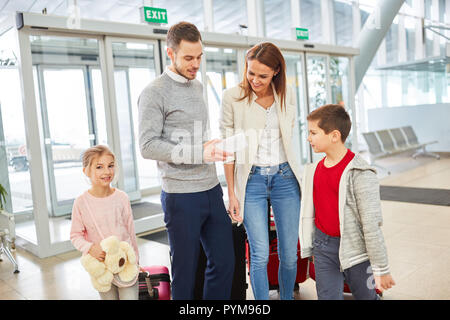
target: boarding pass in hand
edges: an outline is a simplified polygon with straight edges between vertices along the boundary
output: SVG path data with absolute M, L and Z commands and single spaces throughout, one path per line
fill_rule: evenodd
M 233 153 L 239 151 L 243 149 L 247 146 L 246 137 L 244 133 L 239 133 L 237 134 L 229 137 L 221 141 L 216 144 L 216 148 L 227 152 Z

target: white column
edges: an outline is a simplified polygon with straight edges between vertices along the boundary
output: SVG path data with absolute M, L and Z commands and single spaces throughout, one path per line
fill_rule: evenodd
M 415 34 L 415 59 L 418 60 L 424 59 L 425 55 L 425 46 L 423 32 L 424 5 L 424 4 L 423 0 L 413 0 L 413 9 L 415 13 L 416 16 L 420 17 L 420 19 L 415 19 L 416 21 Z
M 301 27 L 300 6 L 300 0 L 290 0 L 291 10 L 291 38 L 295 40 L 296 40 L 296 29 L 297 27 Z
M 213 10 L 213 0 L 203 0 L 204 18 L 204 31 L 214 32 Z
M 403 62 L 407 61 L 407 42 L 406 38 L 405 21 L 405 17 L 406 16 L 398 14 L 400 15 L 397 15 L 398 19 L 398 60 L 399 62 Z

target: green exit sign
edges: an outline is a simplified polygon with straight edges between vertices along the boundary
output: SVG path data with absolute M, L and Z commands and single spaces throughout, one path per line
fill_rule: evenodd
M 309 30 L 304 28 L 296 28 L 296 35 L 297 39 L 306 40 L 310 39 L 309 38 Z
M 166 9 L 150 7 L 143 7 L 144 20 L 151 23 L 162 23 L 167 24 L 168 22 L 167 15 L 167 11 Z

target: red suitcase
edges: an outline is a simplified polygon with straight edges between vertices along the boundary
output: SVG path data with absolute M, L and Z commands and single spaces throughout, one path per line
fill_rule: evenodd
M 139 300 L 170 300 L 171 295 L 170 282 L 170 277 L 169 272 L 167 267 L 163 266 L 148 266 L 143 268 L 147 272 L 140 272 L 139 277 Z

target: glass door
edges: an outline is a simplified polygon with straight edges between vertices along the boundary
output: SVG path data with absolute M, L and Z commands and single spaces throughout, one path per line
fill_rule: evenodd
M 295 152 L 299 157 L 298 163 L 302 165 L 308 162 L 309 156 L 309 143 L 307 142 L 308 130 L 306 120 L 308 110 L 305 95 L 306 86 L 305 85 L 304 65 L 303 61 L 304 55 L 300 53 L 294 53 L 287 52 L 283 53 L 286 65 L 287 86 L 293 88 L 297 105 L 296 114 L 297 120 L 294 127 L 293 135 Z
M 33 202 L 30 173 L 29 160 L 27 152 L 27 146 L 23 107 L 21 84 L 17 58 L 19 55 L 15 39 L 15 30 L 11 29 L 0 35 L 0 157 L 0 183 L 5 188 L 8 193 L 5 210 L 15 215 L 15 228 L 16 235 L 26 239 L 32 243 L 37 245 L 37 236 L 35 220 L 33 209 Z
M 331 103 L 335 104 L 339 104 L 345 107 L 351 118 L 353 123 L 352 127 L 356 125 L 353 119 L 352 109 L 350 105 L 349 95 L 350 83 L 350 59 L 347 57 L 330 56 L 329 61 L 330 86 L 331 94 Z M 352 148 L 352 139 L 353 131 L 352 129 L 349 135 L 346 140 L 346 144 L 347 148 Z
M 104 106 L 99 104 L 100 112 L 96 113 L 95 102 L 103 102 L 97 98 L 103 94 L 102 81 L 98 74 L 99 70 L 99 47 L 98 40 L 85 38 L 31 35 L 30 39 L 37 106 L 41 110 L 49 188 L 52 207 L 50 215 L 55 216 L 67 215 L 71 212 L 73 200 L 89 187 L 88 178 L 83 175 L 82 170 L 81 156 L 83 151 L 94 144 L 106 142 Z M 101 141 L 96 136 L 98 131 L 102 131 L 100 135 Z
M 329 103 L 330 99 L 329 88 L 329 78 L 328 57 L 327 55 L 311 54 L 306 54 L 307 81 L 308 99 L 309 107 L 308 114 L 323 105 Z M 320 153 L 318 154 L 313 152 L 310 146 L 309 146 L 312 162 L 314 162 L 324 157 L 325 153 Z
M 307 76 L 309 103 L 309 113 L 324 104 L 339 104 L 345 107 L 351 118 L 353 123 L 355 123 L 350 98 L 351 100 L 350 90 L 351 86 L 350 65 L 350 58 L 337 56 L 313 54 L 305 54 L 306 58 Z M 313 162 L 322 158 L 326 155 L 322 153 L 316 155 L 311 149 Z M 351 149 L 353 140 L 352 131 L 346 141 L 346 146 Z
M 206 82 L 207 98 L 207 103 L 209 115 L 210 129 L 211 131 L 210 138 L 215 139 L 220 137 L 219 123 L 221 108 L 221 104 L 222 94 L 224 90 L 235 86 L 239 83 L 239 75 L 237 61 L 237 50 L 232 48 L 222 48 L 209 46 L 205 46 L 204 48 L 206 64 L 205 81 L 203 81 L 203 86 Z M 221 162 L 216 163 L 216 168 L 218 176 L 221 181 L 225 181 L 223 163 Z M 202 81 L 200 77 L 196 77 L 201 81 Z
M 148 41 L 129 39 L 111 38 L 107 37 L 106 46 L 111 49 L 114 79 L 114 92 L 120 138 L 120 153 L 122 161 L 121 175 L 123 179 L 124 190 L 129 194 L 131 201 L 141 198 L 141 191 L 145 194 L 159 188 L 160 184 L 156 162 L 143 158 L 140 152 L 138 126 L 138 99 L 141 92 L 161 71 L 159 57 L 159 50 L 157 41 Z
M 308 81 L 309 110 L 309 113 L 322 105 L 326 104 L 329 100 L 328 65 L 328 56 L 324 55 L 312 54 L 306 54 L 307 75 Z

